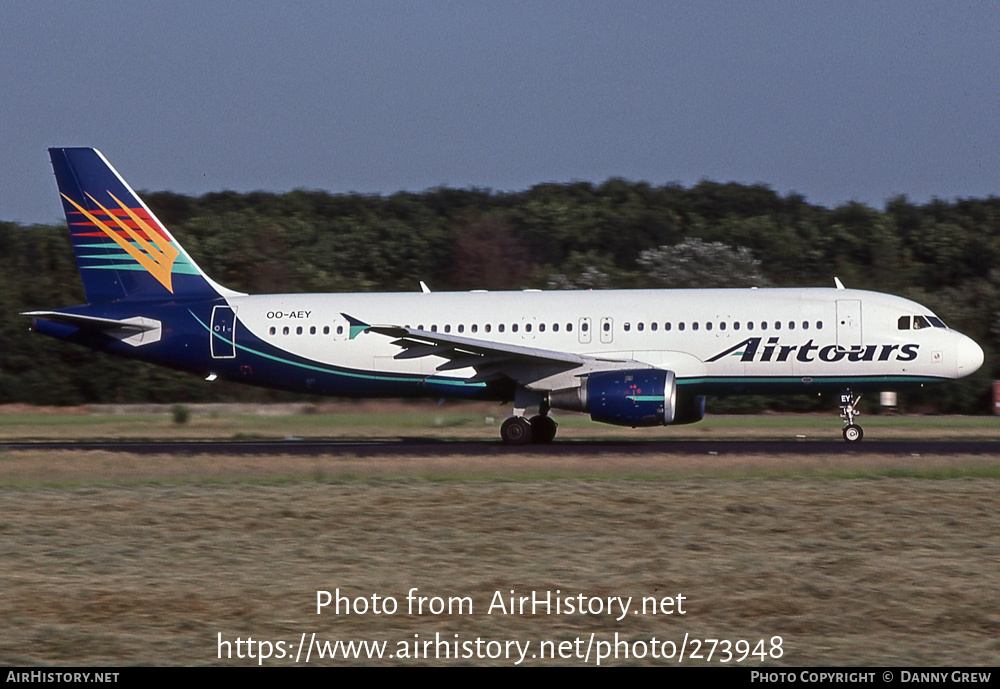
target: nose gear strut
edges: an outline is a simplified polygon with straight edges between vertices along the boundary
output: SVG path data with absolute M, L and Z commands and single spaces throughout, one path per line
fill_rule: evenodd
M 861 413 L 855 408 L 861 397 L 861 395 L 854 396 L 851 390 L 847 389 L 840 393 L 840 403 L 841 417 L 844 421 L 843 435 L 846 442 L 851 443 L 856 443 L 861 441 L 863 437 L 863 430 L 860 425 L 854 424 L 854 418 Z

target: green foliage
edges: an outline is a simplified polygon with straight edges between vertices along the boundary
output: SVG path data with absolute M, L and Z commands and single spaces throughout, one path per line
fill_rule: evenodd
M 172 405 L 172 418 L 174 423 L 178 425 L 186 424 L 189 421 L 191 412 L 189 407 L 180 403 Z
M 779 195 L 766 186 L 704 181 L 689 189 L 612 179 L 602 183 L 543 184 L 515 193 L 439 188 L 420 193 L 398 193 L 387 197 L 299 190 L 283 194 L 221 192 L 192 197 L 162 191 L 143 196 L 203 269 L 223 285 L 248 292 L 416 291 L 422 279 L 434 289 L 608 288 L 649 286 L 651 274 L 661 285 L 684 257 L 701 279 L 688 275 L 688 283 L 706 284 L 704 275 L 753 283 L 786 286 L 831 285 L 837 275 L 850 287 L 877 289 L 909 296 L 935 310 L 948 324 L 971 335 L 986 349 L 986 366 L 970 379 L 903 398 L 911 408 L 974 412 L 989 410 L 989 383 L 998 373 L 995 356 L 1000 350 L 1000 198 L 914 204 L 901 196 L 888 201 L 883 212 L 854 202 L 832 209 L 811 205 L 798 194 Z M 98 402 L 253 400 L 289 399 L 286 394 L 225 384 L 207 385 L 197 377 L 110 357 L 30 334 L 23 311 L 76 304 L 85 301 L 65 226 L 24 226 L 0 221 L 0 338 L 0 402 L 63 404 Z M 737 408 L 781 407 L 782 402 L 742 397 Z M 828 410 L 833 402 L 818 400 L 809 403 Z

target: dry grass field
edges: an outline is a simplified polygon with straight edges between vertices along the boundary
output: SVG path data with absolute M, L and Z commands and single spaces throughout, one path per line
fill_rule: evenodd
M 318 659 L 314 648 L 309 665 L 515 664 L 521 655 L 509 642 L 529 643 L 522 665 L 596 664 L 598 651 L 613 653 L 617 633 L 618 657 L 602 658 L 601 664 L 677 664 L 677 658 L 653 658 L 687 641 L 684 665 L 722 665 L 726 648 L 693 640 L 727 639 L 740 665 L 994 665 L 1000 657 L 1000 517 L 999 457 L 621 457 L 424 458 L 136 456 L 120 453 L 0 453 L 0 664 L 154 665 L 249 664 L 247 638 L 272 643 L 266 665 L 294 665 L 300 639 L 387 642 L 384 659 Z M 487 613 L 497 591 L 507 597 L 512 589 L 516 596 L 548 593 L 605 606 L 599 614 Z M 395 598 L 396 614 L 316 614 L 316 590 L 338 590 L 350 599 Z M 431 598 L 468 597 L 468 608 L 443 614 L 409 614 L 407 592 Z M 685 614 L 642 614 L 641 600 L 681 594 Z M 607 614 L 607 597 L 632 597 L 629 615 Z M 468 657 L 446 658 L 434 634 Z M 538 657 L 563 642 L 566 657 Z M 220 634 L 234 658 L 218 658 Z

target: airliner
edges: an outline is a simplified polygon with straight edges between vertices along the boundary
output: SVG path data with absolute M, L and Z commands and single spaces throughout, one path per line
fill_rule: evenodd
M 49 151 L 87 301 L 84 305 L 28 313 L 33 331 L 111 353 L 216 378 L 287 390 L 346 397 L 424 397 L 498 401 L 514 405 L 499 431 L 504 444 L 551 443 L 557 431 L 550 409 L 586 412 L 596 422 L 636 427 L 694 423 L 704 418 L 706 397 L 737 394 L 838 393 L 845 441 L 860 442 L 864 433 L 856 421 L 858 399 L 863 392 L 917 387 L 967 376 L 983 365 L 983 351 L 972 339 L 952 329 L 926 307 L 895 295 L 844 288 L 838 279 L 831 288 L 798 288 L 568 291 L 432 292 L 423 283 L 411 293 L 362 293 L 250 295 L 225 288 L 209 278 L 98 150 L 90 148 L 53 148 Z

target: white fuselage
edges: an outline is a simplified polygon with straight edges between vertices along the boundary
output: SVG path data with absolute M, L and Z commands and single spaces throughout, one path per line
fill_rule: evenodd
M 912 316 L 933 317 L 931 311 L 912 301 L 883 293 L 829 288 L 794 289 L 735 289 L 398 293 L 380 294 L 295 294 L 228 297 L 239 323 L 234 339 L 240 345 L 240 327 L 281 350 L 318 363 L 366 371 L 469 378 L 476 373 L 471 369 L 437 372 L 446 359 L 434 356 L 398 360 L 399 348 L 392 337 L 367 332 L 353 337 L 347 315 L 371 325 L 401 326 L 493 343 L 513 344 L 553 352 L 567 352 L 593 357 L 631 361 L 675 372 L 679 384 L 703 381 L 717 384 L 777 380 L 787 383 L 829 380 L 849 387 L 851 380 L 876 379 L 885 384 L 963 377 L 982 364 L 982 350 L 969 338 L 947 327 L 913 327 Z

